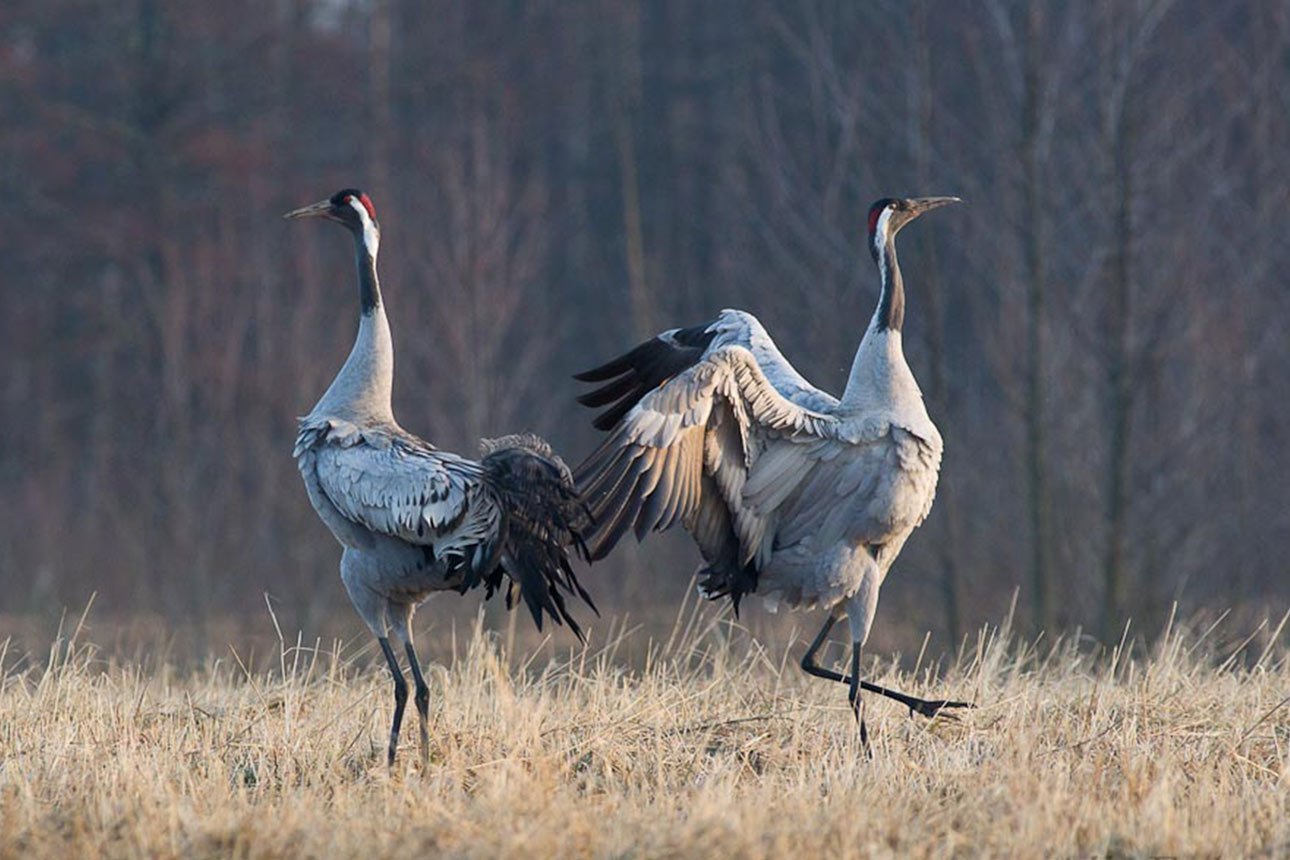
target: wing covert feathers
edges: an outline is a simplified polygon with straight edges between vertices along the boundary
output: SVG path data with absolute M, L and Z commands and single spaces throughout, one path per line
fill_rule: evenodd
M 361 427 L 339 419 L 303 419 L 294 452 L 308 488 L 317 489 L 319 516 L 333 516 L 333 531 L 360 546 L 377 534 L 424 548 L 430 560 L 462 575 L 460 591 L 484 584 L 490 597 L 508 577 L 507 607 L 522 599 L 541 630 L 545 616 L 560 624 L 567 623 L 578 638 L 585 639 L 566 602 L 565 594 L 575 595 L 595 611 L 595 606 L 573 571 L 571 555 L 590 557 L 583 536 L 590 519 L 567 466 L 543 439 L 528 433 L 481 441 L 483 459 L 476 461 L 439 450 L 396 427 Z

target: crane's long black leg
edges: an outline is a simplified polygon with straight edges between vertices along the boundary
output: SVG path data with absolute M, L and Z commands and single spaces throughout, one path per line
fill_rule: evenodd
M 829 634 L 836 621 L 834 617 L 830 615 L 802 658 L 800 665 L 803 670 L 810 675 L 828 680 L 840 681 L 844 680 L 844 676 L 819 666 L 815 661 L 815 657 L 819 649 L 827 640 Z
M 851 675 L 849 681 L 848 699 L 859 727 L 860 740 L 866 756 L 872 758 L 872 750 L 869 742 L 866 724 L 864 716 L 864 706 L 859 679 L 861 658 L 861 642 L 853 643 L 851 666 Z
M 401 725 L 408 695 L 408 689 L 405 677 L 400 667 L 396 656 L 387 637 L 380 637 L 378 640 L 385 656 L 394 681 L 395 706 L 388 750 L 387 766 L 393 767 Z
M 412 640 L 409 636 L 405 644 L 405 648 L 415 683 L 415 702 L 419 717 L 420 743 L 422 766 L 428 765 L 429 759 L 428 717 L 429 695 L 429 688 L 424 678 Z
M 892 690 L 861 680 L 859 684 L 862 690 L 896 700 L 910 709 L 911 714 L 916 713 L 928 718 L 935 717 L 943 708 L 974 708 L 974 704 L 949 700 L 925 700 Z M 836 620 L 831 615 L 803 657 L 800 665 L 805 672 L 813 676 L 850 685 L 854 676 L 847 676 L 820 666 L 814 661 L 817 653 L 827 638 Z

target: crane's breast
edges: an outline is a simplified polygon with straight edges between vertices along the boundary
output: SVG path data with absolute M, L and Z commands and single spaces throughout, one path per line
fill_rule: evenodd
M 809 542 L 813 546 L 884 544 L 904 537 L 927 516 L 934 496 L 940 459 L 939 437 L 929 440 L 890 423 L 861 442 L 821 440 L 805 445 L 783 440 L 759 462 L 748 483 L 753 501 L 763 515 L 774 515 L 774 542 L 781 548 Z

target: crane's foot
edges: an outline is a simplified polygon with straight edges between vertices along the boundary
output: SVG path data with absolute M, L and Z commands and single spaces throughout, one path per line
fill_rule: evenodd
M 947 709 L 967 708 L 975 708 L 975 704 L 953 700 L 926 700 L 882 687 L 862 680 L 860 684 L 861 689 L 878 694 L 896 701 L 909 708 L 911 716 L 918 714 L 929 719 L 937 717 L 951 721 L 959 719 L 956 715 L 947 711 Z
M 954 722 L 958 717 L 946 709 L 975 708 L 975 704 L 953 700 L 926 700 L 863 681 L 860 684 L 861 689 L 884 696 L 900 703 L 908 708 L 911 716 L 918 714 L 929 719 L 937 717 Z
M 937 717 L 950 721 L 957 721 L 958 717 L 946 709 L 975 708 L 975 704 L 953 700 L 925 700 L 858 679 L 859 667 L 858 659 L 859 645 L 853 647 L 852 675 L 845 675 L 820 666 L 815 660 L 815 655 L 825 641 L 836 620 L 830 616 L 802 658 L 800 666 L 808 675 L 846 684 L 851 687 L 850 696 L 854 708 L 861 690 L 883 696 L 898 702 L 909 708 L 911 717 L 916 713 L 929 719 Z
M 959 717 L 953 713 L 941 713 L 946 709 L 962 708 L 971 709 L 976 708 L 974 704 L 966 702 L 950 700 L 927 700 L 915 699 L 911 697 L 909 702 L 906 702 L 910 710 L 911 717 L 917 714 L 930 719 L 938 717 L 951 721 L 958 721 Z

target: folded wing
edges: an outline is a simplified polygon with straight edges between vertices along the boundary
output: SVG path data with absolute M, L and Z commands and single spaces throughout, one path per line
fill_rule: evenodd
M 509 579 L 507 606 L 522 598 L 540 630 L 544 616 L 568 625 L 582 637 L 561 593 L 574 595 L 594 607 L 571 566 L 571 551 L 586 554 L 580 531 L 586 516 L 567 467 L 544 441 L 532 436 L 512 436 L 485 442 L 485 456 L 479 462 L 439 450 L 397 428 L 362 430 L 344 421 L 332 419 L 302 426 L 295 453 L 316 509 L 342 541 L 364 548 L 375 534 L 424 548 L 430 560 L 460 574 L 460 590 L 486 584 L 489 596 Z
M 498 527 L 499 513 L 495 500 L 482 489 L 483 470 L 478 463 L 450 453 L 439 451 L 409 435 L 357 430 L 333 420 L 313 450 L 313 465 L 319 489 L 342 516 L 372 532 L 430 548 L 436 557 L 463 552 L 465 548 L 488 540 Z

